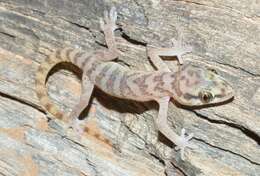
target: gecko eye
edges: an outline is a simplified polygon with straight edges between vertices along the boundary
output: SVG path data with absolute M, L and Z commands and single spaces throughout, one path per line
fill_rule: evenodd
M 201 102 L 206 103 L 208 103 L 213 100 L 214 97 L 213 94 L 207 91 L 202 91 L 199 93 L 199 97 L 201 101 Z

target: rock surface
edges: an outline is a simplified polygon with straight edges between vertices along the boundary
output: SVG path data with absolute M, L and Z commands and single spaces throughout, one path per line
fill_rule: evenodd
M 173 152 L 169 175 L 200 176 L 260 176 L 260 34 L 260 2 L 256 0 L 239 1 L 217 0 L 208 1 L 200 0 L 119 0 L 115 1 L 99 0 L 62 0 L 58 1 L 48 0 L 0 0 L 0 152 L 0 175 L 13 176 L 59 175 L 74 176 L 135 176 L 158 175 L 165 176 L 165 160 L 149 142 L 157 139 L 157 133 L 153 125 L 153 119 L 157 114 L 157 105 L 153 103 L 140 103 L 116 99 L 96 90 L 88 113 L 84 113 L 88 126 L 110 139 L 113 144 L 121 143 L 119 148 L 107 144 L 86 133 L 80 140 L 71 130 L 66 130 L 67 124 L 58 120 L 53 119 L 41 108 L 35 93 L 35 73 L 39 65 L 51 51 L 64 46 L 71 46 L 89 50 L 105 47 L 104 37 L 99 28 L 99 19 L 103 14 L 104 10 L 116 5 L 119 15 L 118 24 L 122 27 L 122 31 L 117 32 L 117 39 L 120 50 L 125 54 L 117 60 L 122 64 L 137 70 L 153 70 L 146 56 L 145 49 L 146 44 L 157 46 L 170 46 L 172 38 L 182 37 L 185 43 L 193 46 L 193 52 L 184 56 L 185 62 L 213 67 L 232 84 L 236 92 L 234 100 L 226 104 L 200 109 L 191 109 L 187 110 L 178 108 L 171 104 L 168 112 L 169 122 L 173 124 L 173 128 L 178 134 L 184 126 L 188 133 L 194 132 L 195 137 L 192 141 L 197 148 L 187 150 L 185 161 L 181 161 L 178 152 Z M 67 114 L 78 101 L 80 93 L 80 72 L 76 69 L 69 66 L 62 66 L 49 77 L 47 85 L 51 99 Z M 167 61 L 172 70 L 177 70 L 176 61 Z M 167 141 L 161 140 L 161 146 L 169 150 Z

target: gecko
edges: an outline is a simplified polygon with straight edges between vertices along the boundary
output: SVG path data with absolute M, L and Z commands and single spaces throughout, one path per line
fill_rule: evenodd
M 36 92 L 40 102 L 45 109 L 54 116 L 59 119 L 66 119 L 70 121 L 72 127 L 78 130 L 79 119 L 78 118 L 81 112 L 88 106 L 90 98 L 95 86 L 108 94 L 115 97 L 143 102 L 148 101 L 156 101 L 159 105 L 158 117 L 154 120 L 157 128 L 161 133 L 176 145 L 175 149 L 180 151 L 181 159 L 184 159 L 184 149 L 188 147 L 192 148 L 190 141 L 193 137 L 193 133 L 187 135 L 184 128 L 181 131 L 181 135 L 178 135 L 167 122 L 167 117 L 168 105 L 171 99 L 186 107 L 193 107 L 214 104 L 227 101 L 234 96 L 234 92 L 230 84 L 213 69 L 197 66 L 190 64 L 183 64 L 182 56 L 192 51 L 192 47 L 184 46 L 177 40 L 174 41 L 174 46 L 170 48 L 159 48 L 147 46 L 147 54 L 151 61 L 158 70 L 152 71 L 142 71 L 132 70 L 122 65 L 112 61 L 120 56 L 121 54 L 117 47 L 115 39 L 114 32 L 118 27 L 116 24 L 117 12 L 114 7 L 108 11 L 104 11 L 104 17 L 100 19 L 100 26 L 105 38 L 105 40 L 108 48 L 90 52 L 68 47 L 68 48 L 59 49 L 54 52 L 40 65 L 36 74 Z M 48 93 L 46 87 L 46 83 L 47 75 L 54 66 L 62 62 L 68 62 L 76 65 L 83 71 L 82 78 L 80 99 L 77 105 L 73 109 L 69 116 L 62 113 L 51 101 L 48 97 Z M 180 66 L 177 72 L 171 71 L 161 58 L 163 56 L 176 56 Z

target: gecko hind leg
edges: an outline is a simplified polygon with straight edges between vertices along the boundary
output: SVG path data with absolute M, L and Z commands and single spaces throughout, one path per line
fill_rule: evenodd
M 72 111 L 69 116 L 70 121 L 70 125 L 77 133 L 81 134 L 84 132 L 84 128 L 82 126 L 83 120 L 80 120 L 79 117 L 83 110 L 88 106 L 91 95 L 93 91 L 94 87 L 93 83 L 91 83 L 88 77 L 84 74 L 83 73 L 82 86 L 82 92 L 81 94 L 79 103 L 76 105 Z

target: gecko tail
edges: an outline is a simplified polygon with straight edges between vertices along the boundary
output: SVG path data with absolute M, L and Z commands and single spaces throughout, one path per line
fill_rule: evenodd
M 69 48 L 65 48 L 56 51 L 49 55 L 47 59 L 40 65 L 36 74 L 36 93 L 42 106 L 50 113 L 57 118 L 63 120 L 67 120 L 68 118 L 61 112 L 57 106 L 53 104 L 49 98 L 48 93 L 46 87 L 46 82 L 48 73 L 49 73 L 54 66 L 60 63 L 65 62 L 70 62 L 74 63 L 75 54 L 73 54 L 79 52 L 74 50 L 76 49 Z

